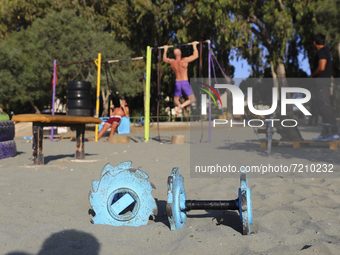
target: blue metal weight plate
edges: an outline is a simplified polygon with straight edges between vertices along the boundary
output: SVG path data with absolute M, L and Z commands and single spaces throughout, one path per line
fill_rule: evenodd
M 167 182 L 168 187 L 167 191 L 168 199 L 166 208 L 171 230 L 177 230 L 182 228 L 185 223 L 187 218 L 185 209 L 186 195 L 184 187 L 184 180 L 183 176 L 179 174 L 179 169 L 175 167 L 172 171 L 171 176 L 168 177 L 168 184 Z
M 240 178 L 239 199 L 239 211 L 243 229 L 242 231 L 243 235 L 249 235 L 251 231 L 250 225 L 253 223 L 253 214 L 252 209 L 251 192 L 249 186 L 248 188 L 248 183 L 247 174 L 244 168 L 240 171 L 242 171 Z
M 144 172 L 138 169 L 132 168 L 132 164 L 129 160 L 121 163 L 114 167 L 108 164 L 103 168 L 99 181 L 93 181 L 92 184 L 93 191 L 90 191 L 89 198 L 90 203 L 95 213 L 93 220 L 93 224 L 105 224 L 117 226 L 136 226 L 147 225 L 150 214 L 157 215 L 157 206 L 155 200 L 151 194 L 152 190 L 156 188 L 148 179 L 148 175 Z

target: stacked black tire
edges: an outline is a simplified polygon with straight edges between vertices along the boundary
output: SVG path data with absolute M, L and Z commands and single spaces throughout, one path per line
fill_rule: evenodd
M 15 132 L 15 125 L 13 121 L 9 120 L 3 120 L 1 121 L 0 122 L 0 159 L 2 159 L 10 157 L 14 157 L 17 155 L 16 144 L 14 140 Z
M 68 115 L 71 116 L 92 116 L 93 114 L 91 100 L 91 84 L 90 82 L 82 81 L 71 81 L 69 82 L 68 83 L 68 90 L 67 94 L 68 104 Z

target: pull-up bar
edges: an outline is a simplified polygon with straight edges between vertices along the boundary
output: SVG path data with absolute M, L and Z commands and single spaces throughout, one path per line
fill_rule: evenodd
M 147 46 L 146 54 L 147 52 L 146 61 L 146 73 L 145 94 L 145 114 L 144 133 L 145 141 L 146 143 L 149 139 L 149 128 L 150 108 L 150 100 L 151 96 L 150 95 L 151 73 L 151 53 L 153 49 L 164 49 L 164 46 L 154 47 Z M 211 41 L 209 40 L 204 40 L 206 41 L 201 41 L 198 43 L 207 43 L 208 45 L 208 76 L 209 86 L 211 86 L 211 69 L 210 58 L 211 54 L 210 47 Z M 209 96 L 209 141 L 211 144 L 211 99 Z M 188 43 L 184 43 L 172 45 L 169 45 L 168 48 L 176 47 L 180 46 L 191 45 L 194 43 L 192 42 Z
M 113 63 L 127 61 L 142 60 L 146 58 L 142 57 L 137 57 L 135 58 L 130 58 L 126 59 L 114 60 L 103 61 L 101 62 L 102 64 L 107 63 Z M 58 65 L 62 66 L 66 66 L 69 65 L 85 63 L 89 63 L 97 61 L 98 60 L 86 60 L 82 61 L 67 63 L 63 63 L 57 65 L 60 66 Z
M 142 60 L 146 58 L 144 57 L 137 57 L 135 58 L 124 59 L 118 60 L 114 60 L 104 61 L 101 63 L 113 63 L 127 61 Z
M 82 61 L 67 63 L 63 63 L 56 65 L 59 66 L 64 66 L 76 64 L 87 63 L 94 62 L 94 60 L 84 60 L 86 61 Z
M 189 43 L 183 43 L 172 45 L 168 45 L 168 48 L 177 47 L 182 46 L 191 45 L 195 42 L 191 42 Z M 154 49 L 164 49 L 164 47 L 166 45 L 162 45 L 164 46 L 155 47 L 150 48 L 153 50 Z M 210 43 L 210 40 L 206 40 L 204 41 L 199 41 L 199 43 Z

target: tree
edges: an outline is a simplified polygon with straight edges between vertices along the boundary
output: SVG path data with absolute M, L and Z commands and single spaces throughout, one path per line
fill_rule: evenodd
M 319 32 L 325 35 L 328 47 L 332 53 L 333 57 L 333 70 L 334 76 L 339 77 L 340 75 L 340 27 L 340 0 L 324 0 L 318 2 L 315 13 L 316 13 L 316 17 L 317 23 L 315 30 L 315 32 Z
M 311 69 L 314 55 L 313 42 L 313 37 L 316 32 L 316 27 L 317 23 L 315 9 L 316 11 L 317 0 L 292 0 L 285 2 L 291 11 L 291 16 L 293 20 L 293 26 L 295 34 L 290 44 L 290 48 L 288 54 L 292 58 L 288 61 L 292 61 L 296 65 L 297 54 L 300 52 L 303 52 L 305 57 L 308 59 Z M 295 53 L 294 51 L 293 47 L 295 47 Z M 295 66 L 294 69 L 298 69 Z M 288 64 L 291 65 L 291 62 Z
M 183 1 L 177 0 L 160 0 L 153 1 L 149 0 L 143 1 L 136 0 L 120 1 L 115 0 L 111 5 L 103 5 L 96 9 L 98 14 L 103 16 L 107 22 L 107 30 L 112 32 L 113 36 L 119 40 L 125 43 L 135 51 L 137 56 L 146 55 L 146 46 L 161 46 L 169 43 L 169 38 L 176 37 L 176 32 L 180 22 L 180 18 L 183 11 Z M 157 86 L 157 78 L 158 52 L 155 48 L 152 52 L 152 66 L 151 95 L 151 112 L 156 113 L 156 109 L 157 103 L 156 99 L 158 95 Z M 170 77 L 171 69 L 168 65 L 161 63 L 161 70 L 162 76 L 161 85 L 161 92 L 165 95 L 164 99 L 168 95 L 172 98 L 173 90 L 172 78 Z M 170 106 L 172 100 L 168 102 L 161 101 L 164 107 Z M 135 100 L 142 106 L 143 102 L 140 98 Z
M 102 31 L 102 23 L 95 20 L 89 20 L 78 16 L 75 11 L 63 11 L 59 13 L 52 12 L 43 19 L 37 19 L 25 30 L 18 33 L 13 33 L 0 43 L 0 82 L 8 86 L 0 86 L 0 103 L 12 109 L 17 105 L 16 112 L 22 112 L 17 108 L 28 102 L 32 102 L 41 109 L 51 103 L 51 86 L 53 66 L 53 59 L 57 59 L 58 63 L 66 63 L 84 60 L 93 60 L 97 58 L 98 52 L 102 53 L 102 60 L 122 59 L 134 57 L 134 53 L 123 44 L 116 41 L 109 34 Z M 142 92 L 142 70 L 139 65 L 123 62 L 110 66 L 117 89 L 121 95 L 134 96 Z M 63 99 L 66 93 L 66 85 L 69 80 L 80 79 L 90 81 L 95 88 L 96 84 L 96 68 L 94 63 L 64 66 L 58 66 L 58 77 L 57 94 Z M 108 90 L 105 75 L 102 71 L 102 87 Z
M 56 0 L 52 1 L 38 0 L 2 0 L 0 7 L 0 41 L 8 36 L 11 32 L 16 31 L 20 31 L 30 26 L 35 20 L 39 18 L 43 18 L 49 13 L 53 11 L 59 12 L 63 10 L 72 10 L 80 16 L 93 19 L 95 16 L 95 10 L 94 6 L 98 5 L 97 1 L 83 1 L 75 0 L 71 1 L 67 0 Z M 110 4 L 111 1 L 101 1 L 100 4 Z
M 243 46 L 251 40 L 250 25 L 242 19 L 231 12 L 232 6 L 230 1 L 218 0 L 212 1 L 185 1 L 186 5 L 180 18 L 181 22 L 180 26 L 176 32 L 176 39 L 182 42 L 188 42 L 196 40 L 200 40 L 203 41 L 210 38 L 212 50 L 221 66 L 224 73 L 227 77 L 229 83 L 231 79 L 234 75 L 234 67 L 230 64 L 230 60 L 234 57 L 234 53 L 241 52 Z M 228 118 L 232 118 L 232 97 L 229 91 L 227 93 L 227 112 Z M 216 74 L 217 77 L 223 77 L 223 75 L 215 64 Z M 204 64 L 204 74 L 206 78 L 208 74 L 207 72 L 208 68 L 206 64 Z M 204 63 L 207 63 L 207 48 L 205 48 Z
M 298 34 L 295 34 L 293 38 L 290 42 L 286 53 L 286 61 L 285 65 L 286 69 L 287 77 L 293 77 L 298 78 L 307 77 L 307 73 L 302 70 L 299 65 L 299 61 L 298 57 L 303 48 L 299 46 L 299 42 L 301 41 Z
M 287 43 L 293 37 L 293 27 L 292 18 L 290 13 L 291 11 L 289 7 L 283 4 L 282 0 L 272 1 L 239 1 L 232 1 L 233 13 L 247 21 L 251 26 L 251 30 L 256 37 L 267 50 L 268 51 L 267 62 L 270 63 L 273 78 L 285 77 L 286 75 L 284 64 L 284 55 Z

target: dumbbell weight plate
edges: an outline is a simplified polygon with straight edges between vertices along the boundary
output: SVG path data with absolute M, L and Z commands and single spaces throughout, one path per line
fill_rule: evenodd
M 247 174 L 243 168 L 243 172 L 241 174 L 240 178 L 239 199 L 239 211 L 243 229 L 242 232 L 243 235 L 249 235 L 251 231 L 250 225 L 252 224 L 253 219 L 252 211 L 251 192 L 249 187 L 248 186 Z
M 171 176 L 168 177 L 168 200 L 166 208 L 171 230 L 181 229 L 185 223 L 187 218 L 185 208 L 186 195 L 184 187 L 184 180 L 183 176 L 179 174 L 179 169 L 175 167 L 172 171 Z

